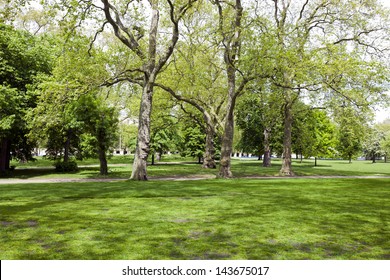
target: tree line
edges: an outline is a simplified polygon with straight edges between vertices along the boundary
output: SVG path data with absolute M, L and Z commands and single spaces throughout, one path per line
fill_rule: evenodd
M 216 168 L 216 152 L 220 151 L 218 177 L 232 178 L 231 159 L 235 143 L 243 150 L 264 154 L 264 167 L 269 165 L 272 152 L 282 155 L 281 175 L 294 176 L 291 164 L 292 152 L 306 156 L 324 157 L 332 154 L 351 159 L 362 146 L 363 135 L 372 135 L 372 144 L 363 147 L 368 152 L 378 154 L 378 145 L 387 139 L 384 131 L 378 143 L 376 133 L 361 125 L 369 121 L 373 106 L 388 104 L 387 90 L 389 81 L 389 10 L 378 1 L 286 0 L 175 0 L 121 1 L 103 0 L 99 2 L 87 0 L 72 1 L 62 0 L 44 2 L 43 6 L 32 5 L 21 7 L 19 1 L 0 1 L 3 11 L 1 23 L 1 74 L 0 170 L 8 170 L 11 157 L 30 160 L 33 146 L 44 145 L 52 158 L 61 158 L 65 164 L 59 164 L 58 168 L 68 168 L 70 155 L 81 157 L 98 156 L 101 163 L 101 174 L 107 173 L 106 151 L 118 140 L 118 121 L 126 113 L 137 126 L 134 161 L 131 178 L 137 180 L 147 180 L 147 160 L 151 153 L 164 151 L 164 142 L 173 137 L 171 127 L 180 127 L 186 145 L 181 150 L 193 155 L 202 155 L 204 168 Z M 240 141 L 235 140 L 240 133 Z

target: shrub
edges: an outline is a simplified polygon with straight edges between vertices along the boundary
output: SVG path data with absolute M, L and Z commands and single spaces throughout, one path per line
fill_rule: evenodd
M 77 163 L 74 161 L 71 161 L 67 162 L 56 162 L 55 165 L 55 170 L 58 172 L 70 172 L 77 171 L 78 169 Z

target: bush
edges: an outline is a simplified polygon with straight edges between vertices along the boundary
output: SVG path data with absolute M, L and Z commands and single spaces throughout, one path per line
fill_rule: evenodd
M 78 171 L 78 167 L 76 162 L 74 161 L 71 161 L 67 162 L 56 162 L 55 165 L 55 170 L 58 172 L 71 172 Z

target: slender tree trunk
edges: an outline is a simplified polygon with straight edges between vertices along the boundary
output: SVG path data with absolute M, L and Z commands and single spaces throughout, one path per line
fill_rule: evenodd
M 4 138 L 0 140 L 0 172 L 4 172 L 10 168 L 10 142 L 8 139 Z
M 130 179 L 135 180 L 147 180 L 147 160 L 150 150 L 150 124 L 152 105 L 153 86 L 151 82 L 146 82 L 141 99 L 141 103 L 139 117 L 139 122 L 137 140 L 135 155 L 131 177 Z
M 376 163 L 376 155 L 373 151 L 372 159 L 372 163 Z
M 263 163 L 263 167 L 271 167 L 271 157 L 270 140 L 270 135 L 271 131 L 269 128 L 265 128 L 264 131 L 264 152 Z
M 216 168 L 215 157 L 215 150 L 214 139 L 215 135 L 214 130 L 213 128 L 206 124 L 206 141 L 204 158 L 202 167 L 205 168 L 215 169 Z
M 103 147 L 99 146 L 99 152 L 100 170 L 100 175 L 107 175 L 108 173 L 108 168 L 107 164 L 106 151 Z
M 67 136 L 64 146 L 64 161 L 63 159 L 64 163 L 65 163 L 69 162 L 70 154 L 70 148 L 71 132 L 72 134 L 71 130 L 68 130 L 67 132 Z
M 317 157 L 315 157 L 315 166 L 317 166 Z
M 285 105 L 284 112 L 284 129 L 283 150 L 283 154 L 282 167 L 279 173 L 282 176 L 294 176 L 292 169 L 292 129 L 293 118 L 292 113 L 292 104 L 291 99 L 288 95 L 287 97 L 287 101 Z
M 352 163 L 352 155 L 349 155 L 349 163 Z
M 218 177 L 223 178 L 232 178 L 233 176 L 231 169 L 231 156 L 233 148 L 234 128 L 234 110 L 236 98 L 235 91 L 235 69 L 231 66 L 228 65 L 227 69 L 228 81 L 228 96 L 227 111 L 225 121 L 224 131 L 222 139 L 221 155 L 220 166 Z

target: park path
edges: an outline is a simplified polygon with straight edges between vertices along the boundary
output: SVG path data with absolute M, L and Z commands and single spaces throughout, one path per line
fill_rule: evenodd
M 129 179 L 123 178 L 38 178 L 18 179 L 14 179 L 0 179 L 0 185 L 19 184 L 29 184 L 52 183 L 60 183 L 83 182 L 112 182 L 125 181 Z M 298 179 L 390 179 L 390 176 L 302 176 L 286 177 L 272 176 L 274 177 L 266 176 L 248 176 L 244 177 L 238 177 L 234 179 L 247 179 L 268 180 L 283 179 L 287 180 Z M 188 181 L 201 180 L 216 179 L 215 175 L 200 175 L 198 176 L 185 176 L 163 177 L 150 177 L 149 181 Z

